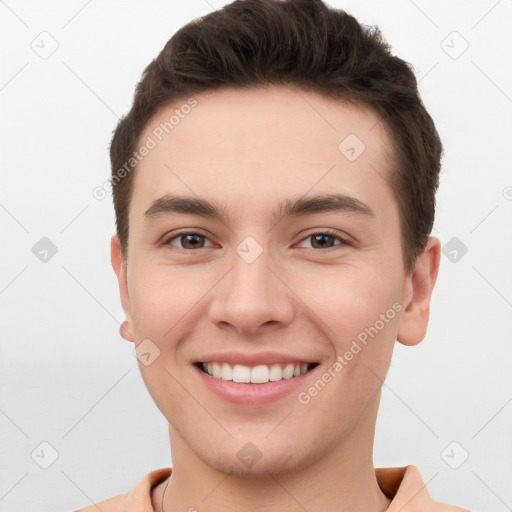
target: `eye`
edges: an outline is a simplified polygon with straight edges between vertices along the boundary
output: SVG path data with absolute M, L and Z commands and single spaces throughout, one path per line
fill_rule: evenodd
M 204 247 L 204 240 L 208 240 L 208 238 L 200 233 L 192 232 L 180 232 L 182 233 L 175 234 L 170 238 L 166 241 L 165 241 L 163 245 L 170 245 L 175 247 L 177 246 L 172 242 L 175 240 L 179 240 L 177 241 L 183 245 L 177 247 L 183 249 L 199 249 Z
M 324 231 L 310 234 L 306 238 L 302 239 L 301 243 L 304 243 L 305 241 L 312 240 L 312 248 L 315 249 L 330 248 L 337 245 L 349 245 L 346 241 L 334 232 L 328 230 Z M 333 244 L 329 241 L 335 239 L 340 240 L 340 244 Z
M 182 232 L 173 235 L 164 242 L 163 245 L 168 245 L 186 250 L 195 249 L 200 249 L 207 246 L 204 241 L 209 240 L 206 236 L 196 232 Z M 329 230 L 324 230 L 324 231 L 313 233 L 302 239 L 299 245 L 309 240 L 312 240 L 312 249 L 328 249 L 336 246 L 349 245 L 349 243 L 337 234 Z M 334 239 L 338 240 L 340 243 L 337 244 L 333 243 Z M 179 245 L 172 242 L 177 241 Z M 212 246 L 213 244 L 208 245 Z

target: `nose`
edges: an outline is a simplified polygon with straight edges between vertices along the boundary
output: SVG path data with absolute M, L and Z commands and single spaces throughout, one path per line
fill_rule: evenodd
M 248 262 L 236 252 L 233 257 L 233 268 L 215 288 L 209 312 L 211 321 L 224 330 L 232 330 L 246 336 L 255 335 L 259 332 L 270 328 L 277 329 L 289 324 L 292 320 L 294 315 L 293 295 L 286 283 L 286 277 L 265 250 L 254 261 Z

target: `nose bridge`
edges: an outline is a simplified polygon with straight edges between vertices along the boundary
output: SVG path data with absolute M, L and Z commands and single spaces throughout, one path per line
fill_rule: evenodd
M 292 314 L 292 305 L 285 286 L 276 277 L 271 269 L 277 266 L 270 250 L 262 245 L 253 236 L 248 236 L 240 242 L 232 256 L 232 267 L 221 286 L 216 291 L 210 312 L 212 321 L 219 323 L 228 323 L 235 327 L 239 332 L 254 333 L 262 325 L 272 322 L 285 323 L 290 321 Z

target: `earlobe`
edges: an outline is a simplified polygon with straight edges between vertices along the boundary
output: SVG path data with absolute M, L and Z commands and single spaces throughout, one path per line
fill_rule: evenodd
M 111 239 L 111 263 L 118 280 L 119 285 L 121 302 L 126 318 L 126 320 L 120 325 L 120 334 L 126 341 L 134 342 L 134 338 L 131 320 L 131 308 L 127 280 L 126 263 L 123 259 L 120 243 L 117 235 L 113 235 Z
M 440 261 L 440 241 L 434 237 L 429 237 L 425 249 L 417 258 L 414 270 L 407 278 L 402 301 L 404 308 L 399 324 L 397 340 L 405 345 L 415 345 L 421 342 L 425 336 L 429 318 L 430 304 L 433 289 L 437 279 Z
M 134 337 L 129 324 L 128 321 L 124 321 L 120 326 L 119 332 L 120 332 L 121 337 L 128 341 L 133 342 L 134 342 Z

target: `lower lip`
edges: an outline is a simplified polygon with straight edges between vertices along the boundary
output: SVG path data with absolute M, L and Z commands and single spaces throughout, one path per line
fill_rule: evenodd
M 238 383 L 215 378 L 204 372 L 194 365 L 193 369 L 197 372 L 204 383 L 210 390 L 228 402 L 240 405 L 263 405 L 280 399 L 286 396 L 304 386 L 306 378 L 315 371 L 317 367 L 299 376 L 278 381 L 271 381 L 264 384 Z

